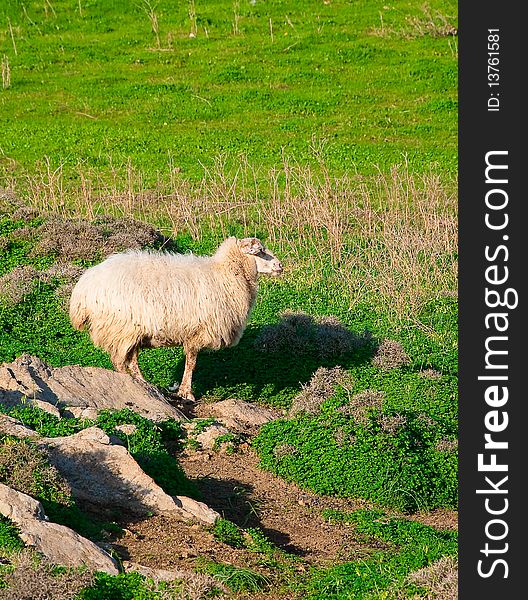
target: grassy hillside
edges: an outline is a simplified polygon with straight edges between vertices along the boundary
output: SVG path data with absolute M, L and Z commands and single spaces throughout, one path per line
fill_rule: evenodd
M 456 3 L 437 0 L 424 8 L 420 2 L 405 1 L 390 5 L 380 1 L 282 1 L 148 2 L 69 0 L 5 0 L 0 8 L 0 53 L 10 70 L 10 86 L 0 96 L 2 119 L 2 164 L 17 173 L 34 169 L 35 162 L 49 156 L 53 170 L 63 164 L 71 178 L 77 169 L 111 170 L 131 161 L 151 183 L 158 172 L 177 167 L 186 178 L 198 179 L 218 154 L 225 153 L 234 160 L 242 153 L 257 167 L 271 168 L 281 161 L 283 154 L 303 163 L 311 161 L 314 146 L 326 141 L 321 155 L 333 174 L 374 172 L 376 165 L 386 169 L 407 156 L 413 171 L 425 171 L 436 162 L 450 175 L 456 172 L 456 38 L 445 34 L 456 21 Z
M 457 4 L 451 1 L 415 2 L 250 0 L 187 1 L 6 0 L 0 4 L 0 128 L 0 364 L 27 352 L 55 366 L 75 364 L 111 367 L 108 355 L 93 346 L 87 333 L 74 331 L 67 316 L 68 295 L 82 269 L 121 249 L 140 246 L 209 255 L 227 235 L 260 237 L 286 266 L 282 278 L 261 279 L 257 303 L 238 347 L 199 355 L 194 381 L 194 393 L 203 402 L 235 397 L 284 409 L 284 418 L 265 426 L 252 444 L 264 468 L 315 493 L 368 501 L 377 509 L 353 516 L 330 514 L 329 521 L 349 522 L 358 536 L 384 546 L 372 556 L 292 575 L 291 565 L 284 569 L 301 598 L 398 598 L 427 593 L 410 575 L 456 553 L 456 537 L 405 520 L 385 522 L 382 510 L 421 511 L 457 508 Z M 180 348 L 143 350 L 139 363 L 147 379 L 164 389 L 182 376 L 184 356 Z M 91 597 L 120 588 L 124 599 L 138 582 L 124 577 L 116 581 L 100 577 Z M 176 450 L 161 462 L 179 475 Z M 226 577 L 226 566 L 208 566 L 209 572 Z

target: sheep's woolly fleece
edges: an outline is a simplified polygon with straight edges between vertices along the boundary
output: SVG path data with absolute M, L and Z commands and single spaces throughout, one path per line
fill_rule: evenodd
M 124 372 L 127 368 L 140 378 L 137 356 L 139 348 L 183 345 L 187 356 L 204 348 L 215 349 L 235 345 L 245 329 L 247 318 L 256 299 L 258 273 L 280 273 L 283 265 L 254 238 L 239 240 L 232 237 L 225 240 L 212 257 L 141 251 L 132 251 L 111 256 L 103 262 L 87 270 L 80 278 L 72 293 L 70 305 L 70 318 L 75 328 L 88 328 L 94 344 L 108 351 L 116 369 Z

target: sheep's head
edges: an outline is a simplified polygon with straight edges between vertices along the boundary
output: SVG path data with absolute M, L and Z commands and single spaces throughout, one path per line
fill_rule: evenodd
M 238 245 L 241 251 L 245 254 L 251 255 L 255 260 L 258 273 L 269 274 L 276 276 L 282 273 L 283 267 L 279 260 L 263 245 L 261 241 L 256 238 L 244 238 L 238 240 Z

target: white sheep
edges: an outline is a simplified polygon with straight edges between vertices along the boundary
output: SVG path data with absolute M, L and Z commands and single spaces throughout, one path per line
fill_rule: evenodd
M 184 373 L 178 391 L 180 397 L 194 401 L 191 385 L 198 352 L 203 348 L 217 349 L 236 345 L 242 336 L 248 317 L 256 298 L 258 273 L 277 275 L 282 272 L 282 265 L 257 238 L 238 239 L 230 236 L 221 244 L 214 255 L 208 257 L 149 251 L 129 251 L 111 256 L 99 264 L 86 270 L 73 289 L 70 302 L 70 320 L 76 329 L 88 328 L 93 344 L 109 352 L 114 368 L 120 372 L 128 372 L 137 378 L 143 379 L 138 363 L 138 353 L 141 348 L 183 345 L 186 359 Z

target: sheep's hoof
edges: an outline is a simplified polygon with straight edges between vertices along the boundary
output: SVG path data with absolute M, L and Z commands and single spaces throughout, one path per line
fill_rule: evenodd
M 175 384 L 168 388 L 169 391 L 174 393 L 179 398 L 188 402 L 193 403 L 196 401 L 194 395 L 190 389 L 186 389 L 181 387 Z

